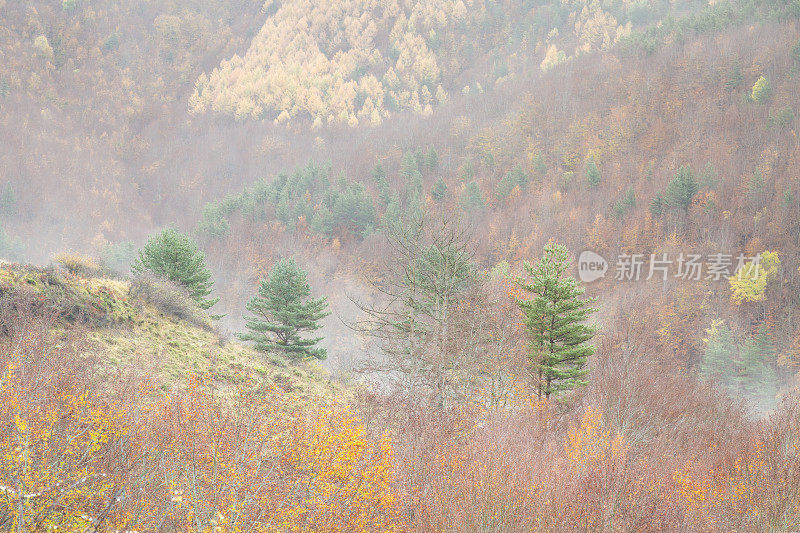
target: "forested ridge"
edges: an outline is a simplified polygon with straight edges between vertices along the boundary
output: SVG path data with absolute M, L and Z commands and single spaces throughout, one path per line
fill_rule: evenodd
M 526 531 L 621 530 L 781 531 L 799 528 L 800 435 L 797 388 L 800 370 L 800 155 L 797 134 L 800 86 L 800 4 L 795 0 L 644 1 L 364 0 L 109 1 L 105 0 L 0 0 L 0 417 L 0 529 L 11 531 Z

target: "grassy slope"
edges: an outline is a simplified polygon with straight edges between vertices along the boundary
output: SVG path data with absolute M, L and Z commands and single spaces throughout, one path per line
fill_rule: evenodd
M 127 281 L 100 277 L 82 277 L 59 271 L 3 262 L 0 266 L 0 295 L 24 293 L 46 311 L 57 310 L 61 317 L 58 328 L 84 328 L 87 332 L 89 353 L 100 358 L 110 372 L 126 367 L 149 373 L 163 389 L 181 388 L 191 374 L 208 374 L 222 384 L 233 384 L 245 377 L 274 383 L 302 397 L 315 396 L 333 391 L 334 387 L 324 379 L 320 370 L 312 365 L 292 363 L 278 356 L 260 354 L 242 344 L 227 341 L 215 331 L 209 321 L 205 324 L 192 324 L 160 311 L 152 304 L 129 296 L 130 285 Z

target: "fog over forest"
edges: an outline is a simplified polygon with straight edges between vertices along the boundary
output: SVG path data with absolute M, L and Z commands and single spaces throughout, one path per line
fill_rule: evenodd
M 794 531 L 800 525 L 800 0 L 28 0 L 0 1 L 0 531 L 279 531 Z

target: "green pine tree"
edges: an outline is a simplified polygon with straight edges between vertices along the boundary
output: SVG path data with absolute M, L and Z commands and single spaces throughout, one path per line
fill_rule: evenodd
M 301 337 L 301 333 L 315 331 L 321 327 L 319 321 L 329 315 L 326 298 L 309 298 L 310 290 L 306 273 L 291 258 L 279 261 L 270 272 L 269 277 L 261 282 L 258 293 L 245 306 L 254 316 L 245 318 L 247 329 L 251 331 L 239 337 L 244 340 L 253 341 L 257 350 L 263 352 L 278 351 L 294 359 L 312 357 L 318 359 L 325 359 L 327 355 L 325 348 L 315 347 L 322 337 L 308 339 Z
M 695 195 L 699 191 L 699 186 L 691 170 L 688 166 L 682 166 L 678 171 L 675 177 L 669 184 L 664 194 L 664 205 L 687 212 Z
M 139 252 L 138 257 L 130 269 L 135 274 L 140 274 L 148 271 L 154 274 L 184 286 L 201 309 L 208 309 L 218 302 L 219 298 L 205 298 L 210 294 L 213 283 L 211 279 L 211 273 L 206 266 L 204 254 L 200 251 L 196 242 L 188 236 L 172 228 L 168 228 L 156 235 L 152 236 Z
M 448 188 L 446 183 L 443 178 L 439 177 L 435 183 L 431 191 L 431 196 L 438 202 L 443 200 L 447 193 Z
M 659 193 L 651 200 L 649 208 L 652 216 L 656 218 L 660 217 L 663 212 L 665 201 L 663 195 Z
M 735 367 L 737 347 L 731 329 L 721 320 L 713 320 L 710 328 L 705 331 L 708 337 L 703 339 L 706 344 L 701 363 L 700 373 L 706 379 L 716 379 L 726 385 L 730 385 L 732 371 Z
M 432 171 L 437 169 L 439 164 L 439 158 L 438 153 L 434 146 L 431 144 L 425 157 L 425 166 L 428 170 Z
M 585 385 L 586 367 L 587 358 L 595 352 L 595 347 L 588 343 L 596 333 L 595 327 L 585 324 L 587 317 L 597 310 L 589 305 L 595 300 L 581 298 L 585 291 L 578 281 L 566 274 L 568 266 L 568 253 L 565 247 L 550 242 L 544 249 L 544 255 L 536 265 L 525 262 L 524 267 L 531 278 L 530 282 L 519 280 L 520 288 L 534 296 L 528 300 L 518 299 L 518 304 L 524 314 L 524 322 L 530 341 L 528 355 L 538 376 L 538 395 L 547 397 Z
M 522 166 L 518 164 L 512 169 L 508 173 L 514 184 L 519 186 L 523 192 L 527 187 L 530 180 L 528 175 Z
M 466 211 L 470 212 L 484 207 L 485 203 L 482 193 L 478 184 L 474 181 L 471 181 L 462 192 L 461 201 L 463 207 Z
M 599 170 L 593 158 L 589 158 L 586 164 L 585 170 L 586 174 L 586 178 L 590 188 L 594 188 L 598 186 L 601 181 L 601 175 Z
M 494 192 L 495 199 L 501 202 L 505 201 L 511 193 L 516 185 L 513 175 L 508 171 L 503 177 L 497 185 Z
M 617 201 L 612 208 L 615 218 L 622 219 L 628 210 L 635 208 L 636 204 L 635 193 L 632 187 L 629 187 L 624 196 Z
M 729 75 L 725 85 L 728 90 L 732 90 L 736 88 L 743 82 L 744 78 L 740 65 L 737 60 L 734 65 L 732 70 Z
M 771 333 L 768 328 L 762 326 L 757 333 L 746 340 L 741 348 L 740 385 L 745 392 L 752 395 L 772 394 L 775 384 L 775 372 L 770 363 L 774 362 L 777 356 L 777 350 L 773 342 Z

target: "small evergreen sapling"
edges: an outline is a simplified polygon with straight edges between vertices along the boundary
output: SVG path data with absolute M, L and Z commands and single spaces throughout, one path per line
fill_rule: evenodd
M 600 184 L 601 180 L 601 175 L 599 170 L 593 158 L 589 158 L 586 164 L 585 173 L 586 171 L 586 178 L 590 188 L 596 188 Z

